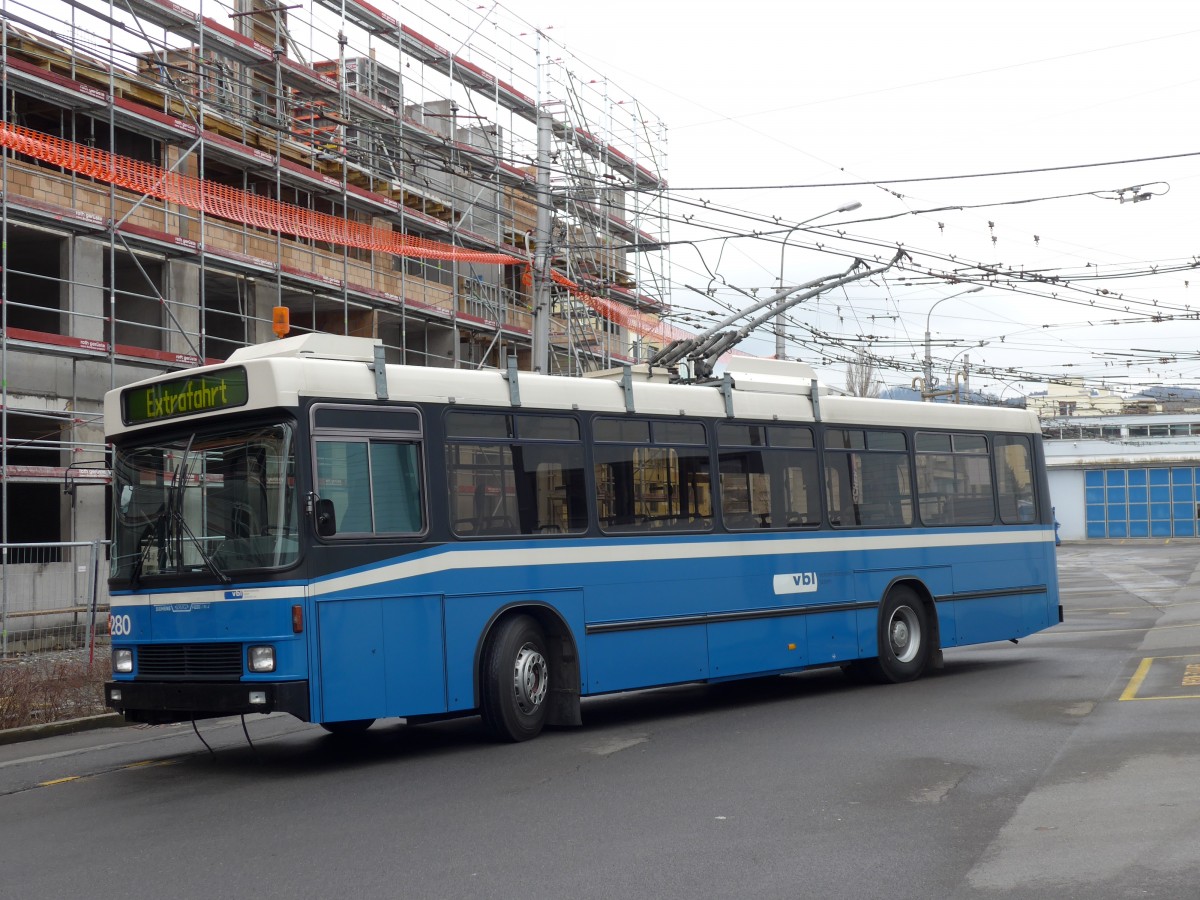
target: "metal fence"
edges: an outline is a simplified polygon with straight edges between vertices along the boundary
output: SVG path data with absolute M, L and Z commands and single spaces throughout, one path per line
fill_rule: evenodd
M 98 641 L 108 642 L 108 609 L 107 586 L 101 576 L 106 541 L 91 542 L 19 543 L 0 544 L 0 657 L 68 650 L 87 650 L 90 656 Z

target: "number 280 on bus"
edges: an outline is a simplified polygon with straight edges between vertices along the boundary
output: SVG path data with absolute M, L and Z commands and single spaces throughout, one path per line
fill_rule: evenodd
M 631 367 L 579 378 L 385 364 L 383 347 L 369 339 L 310 334 L 236 351 L 227 362 L 138 382 L 106 395 L 106 433 L 113 446 L 113 532 L 110 579 L 113 678 L 105 687 L 107 704 L 135 722 L 163 723 L 250 713 L 286 712 L 336 732 L 357 732 L 386 716 L 418 721 L 476 714 L 499 740 L 529 740 L 546 725 L 579 725 L 585 696 L 691 682 L 711 682 L 837 666 L 882 682 L 904 682 L 940 665 L 944 648 L 1025 637 L 1060 622 L 1051 512 L 1038 421 L 1028 411 L 844 397 L 831 393 L 799 362 L 737 358 L 717 385 L 674 383 L 665 370 Z

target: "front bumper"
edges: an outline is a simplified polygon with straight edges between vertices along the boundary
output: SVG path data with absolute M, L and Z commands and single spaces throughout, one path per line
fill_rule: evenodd
M 137 681 L 105 682 L 105 701 L 107 706 L 124 714 L 126 721 L 151 724 L 160 724 L 251 713 L 285 712 L 309 722 L 309 685 L 306 680 L 283 682 L 154 682 Z M 114 699 L 114 691 L 118 692 L 119 699 Z

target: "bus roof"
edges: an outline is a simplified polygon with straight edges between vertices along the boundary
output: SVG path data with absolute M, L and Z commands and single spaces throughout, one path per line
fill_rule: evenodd
M 701 385 L 672 384 L 665 370 L 636 366 L 576 378 L 494 370 L 474 370 L 388 364 L 386 368 L 386 398 L 396 402 L 423 402 L 506 408 L 595 411 L 619 415 L 624 413 L 798 422 L 828 421 L 841 424 L 1041 432 L 1038 418 L 1029 410 L 839 396 L 816 382 L 812 368 L 799 362 L 737 357 L 729 362 L 724 383 Z M 121 394 L 165 382 L 185 385 L 190 378 L 241 368 L 247 372 L 248 390 L 245 402 L 223 412 L 300 406 L 303 401 L 315 398 L 375 402 L 380 396 L 375 371 L 376 347 L 383 354 L 379 340 L 323 334 L 307 334 L 236 350 L 226 362 L 147 379 L 107 393 L 105 401 L 106 436 L 112 438 L 154 426 L 155 422 L 127 423 L 122 412 Z M 171 424 L 208 417 L 219 412 L 171 417 Z

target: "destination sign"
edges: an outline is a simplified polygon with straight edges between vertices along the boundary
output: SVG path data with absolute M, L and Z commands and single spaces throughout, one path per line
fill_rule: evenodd
M 194 415 L 243 406 L 249 400 L 246 369 L 238 367 L 219 371 L 179 378 L 124 390 L 121 395 L 123 419 L 126 425 L 146 424 L 183 416 Z

